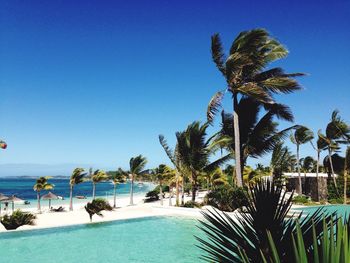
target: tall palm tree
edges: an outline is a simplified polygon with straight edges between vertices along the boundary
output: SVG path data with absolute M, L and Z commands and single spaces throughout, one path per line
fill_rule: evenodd
M 129 162 L 130 170 L 130 177 L 131 181 L 130 188 L 130 205 L 133 205 L 133 197 L 134 185 L 134 181 L 136 177 L 144 172 L 144 169 L 146 165 L 147 161 L 146 157 L 141 156 L 143 155 L 139 155 L 135 157 L 132 157 Z
M 344 204 L 348 203 L 347 202 L 347 179 L 348 175 L 350 172 L 350 147 L 348 146 L 346 150 L 345 158 L 344 173 L 344 193 L 343 191 L 344 199 Z
M 343 121 L 339 115 L 339 113 L 336 109 L 332 113 L 331 117 L 331 121 L 327 124 L 326 131 L 325 135 L 319 132 L 319 136 L 327 143 L 328 156 L 329 164 L 331 171 L 331 175 L 333 179 L 333 182 L 337 193 L 339 196 L 339 193 L 335 176 L 333 161 L 332 154 L 336 151 L 340 149 L 339 144 L 347 142 L 343 140 L 345 136 L 346 137 L 350 137 L 349 132 L 350 134 L 350 129 L 348 125 Z
M 163 191 L 162 193 L 163 184 L 170 176 L 172 173 L 171 168 L 164 164 L 160 164 L 158 167 L 153 170 L 153 173 L 156 180 L 159 184 L 160 190 L 160 202 L 162 206 L 163 204 Z
M 84 173 L 84 169 L 82 168 L 75 168 L 70 178 L 70 183 L 69 181 L 70 187 L 70 205 L 69 210 L 72 211 L 73 211 L 73 189 L 75 185 L 85 182 L 85 177 L 87 174 L 88 173 Z
M 243 169 L 249 157 L 255 158 L 259 158 L 273 150 L 279 142 L 282 139 L 288 135 L 291 130 L 298 127 L 297 125 L 278 131 L 278 125 L 274 120 L 274 118 L 287 121 L 293 121 L 293 116 L 290 110 L 287 106 L 281 104 L 267 105 L 264 106 L 257 101 L 251 98 L 246 97 L 241 99 L 236 109 L 237 113 L 241 117 L 239 120 L 240 132 L 241 153 L 240 153 L 242 168 Z M 213 138 L 212 147 L 224 148 L 234 155 L 235 151 L 235 145 L 233 121 L 233 115 L 222 111 L 221 118 L 222 116 L 221 130 L 211 138 Z M 261 111 L 265 111 L 261 117 Z
M 225 56 L 223 46 L 219 34 L 215 34 L 211 37 L 212 42 L 211 46 L 212 58 L 217 67 L 224 77 L 227 83 L 227 87 L 214 95 L 210 101 L 208 106 L 207 115 L 208 121 L 212 122 L 215 114 L 217 113 L 224 95 L 228 92 L 231 94 L 233 102 L 233 121 L 235 145 L 235 171 L 237 179 L 237 185 L 242 186 L 241 148 L 240 138 L 239 115 L 237 111 L 239 96 L 250 97 L 264 104 L 274 104 L 273 94 L 286 93 L 290 93 L 301 88 L 293 77 L 304 75 L 299 73 L 291 74 L 287 74 L 280 68 L 273 68 L 265 71 L 265 68 L 272 62 L 287 56 L 288 52 L 276 39 L 272 38 L 266 30 L 262 29 L 253 29 L 253 30 L 241 32 L 233 42 L 227 57 Z
M 290 169 L 289 167 L 291 163 L 293 163 L 295 156 L 292 154 L 287 146 L 283 146 L 283 142 L 279 142 L 275 147 L 272 153 L 271 157 L 270 166 L 271 170 L 270 171 L 273 178 L 275 177 L 280 178 L 282 175 L 284 171 L 288 171 Z
M 182 204 L 184 204 L 184 177 L 185 175 L 184 168 L 181 164 L 181 163 L 177 150 L 178 148 L 176 144 L 175 151 L 175 152 L 169 147 L 167 142 L 164 136 L 163 135 L 159 135 L 159 141 L 169 159 L 174 166 L 175 168 L 176 191 L 176 206 L 179 206 L 179 188 L 180 174 L 182 177 Z
M 302 183 L 301 178 L 300 163 L 300 159 L 299 155 L 300 145 L 304 144 L 311 141 L 314 137 L 313 132 L 305 126 L 301 126 L 295 130 L 294 133 L 292 133 L 290 137 L 292 144 L 293 142 L 296 146 L 297 169 L 298 173 L 298 184 L 297 193 L 302 194 Z
M 54 188 L 54 185 L 49 183 L 48 180 L 52 177 L 47 176 L 45 177 L 39 177 L 36 181 L 36 182 L 33 187 L 34 191 L 38 192 L 37 193 L 37 199 L 38 205 L 37 207 L 39 212 L 41 212 L 40 197 L 40 192 L 44 190 L 50 190 Z
M 113 173 L 110 177 L 110 178 L 112 181 L 114 189 L 113 192 L 113 208 L 116 208 L 116 189 L 118 184 L 123 183 L 126 181 L 126 173 L 120 168 L 118 168 L 115 173 Z
M 93 195 L 92 193 L 93 200 L 95 199 L 96 195 L 96 184 L 101 182 L 106 181 L 109 179 L 108 175 L 102 170 L 96 170 L 92 175 L 90 179 L 91 179 L 93 187 Z
M 231 158 L 231 154 L 226 155 L 213 162 L 210 162 L 210 157 L 213 152 L 210 146 L 210 141 L 212 140 L 206 138 L 206 131 L 209 125 L 208 123 L 201 125 L 200 122 L 194 122 L 189 125 L 185 131 L 176 133 L 177 141 L 177 145 L 179 157 L 182 163 L 190 173 L 192 186 L 192 201 L 195 201 L 195 199 L 197 188 L 197 180 L 199 175 L 204 172 L 209 172 L 211 171 Z

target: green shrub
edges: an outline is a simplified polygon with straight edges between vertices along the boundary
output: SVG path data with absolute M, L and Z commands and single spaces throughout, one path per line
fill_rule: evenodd
M 309 198 L 307 196 L 303 195 L 297 195 L 299 196 L 295 196 L 292 201 L 293 203 L 298 204 L 306 204 L 310 202 Z
M 1 218 L 1 223 L 6 229 L 7 230 L 11 230 L 16 229 L 21 226 L 26 225 L 34 225 L 34 221 L 36 218 L 37 217 L 33 214 L 26 212 L 22 212 L 22 211 L 18 209 L 11 214 L 13 215 L 6 215 Z
M 162 185 L 162 191 L 163 193 L 168 192 L 169 192 L 169 186 L 167 185 Z M 160 192 L 160 186 L 159 185 L 157 186 L 152 190 L 155 191 L 159 194 Z
M 145 202 L 151 202 L 159 200 L 159 192 L 155 191 L 157 190 L 154 190 L 150 191 L 146 193 L 146 197 Z
M 329 199 L 328 203 L 329 202 L 331 204 L 343 204 L 344 200 L 343 198 L 339 197 L 337 198 Z
M 223 211 L 232 212 L 238 208 L 240 208 L 246 205 L 248 201 L 247 199 L 245 190 L 242 188 L 237 187 L 233 187 L 229 185 L 223 185 L 215 188 L 207 194 L 204 200 L 205 205 L 210 205 L 219 209 Z
M 183 207 L 190 208 L 200 208 L 202 205 L 200 203 L 192 201 L 187 201 L 183 206 Z
M 93 202 L 88 202 L 85 207 L 85 209 L 88 213 L 90 218 L 90 221 L 92 221 L 92 217 L 94 214 L 98 215 L 102 217 L 103 216 L 101 212 L 104 210 L 109 211 L 113 210 L 113 209 L 110 205 L 107 200 L 101 198 L 97 198 L 93 200 L 91 201 Z

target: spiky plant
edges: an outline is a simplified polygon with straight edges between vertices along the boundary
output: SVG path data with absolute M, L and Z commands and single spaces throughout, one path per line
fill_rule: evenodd
M 304 75 L 299 73 L 291 74 L 287 74 L 280 68 L 274 68 L 265 70 L 270 63 L 287 56 L 288 52 L 285 47 L 272 37 L 263 29 L 253 29 L 253 30 L 241 32 L 233 42 L 227 56 L 224 53 L 224 49 L 219 34 L 214 34 L 211 39 L 212 41 L 211 47 L 213 60 L 217 67 L 224 77 L 227 84 L 226 88 L 218 92 L 213 96 L 208 105 L 207 114 L 208 121 L 212 122 L 216 113 L 218 113 L 223 98 L 226 93 L 230 93 L 233 101 L 233 118 L 235 154 L 235 166 L 238 186 L 242 186 L 241 165 L 241 149 L 239 119 L 239 115 L 237 111 L 239 96 L 249 97 L 263 104 L 274 104 L 273 94 L 288 93 L 298 90 L 300 87 L 293 77 Z
M 262 254 L 266 257 L 271 257 L 272 252 L 269 246 L 269 242 L 267 231 L 269 231 L 273 239 L 276 243 L 277 252 L 282 262 L 292 262 L 289 260 L 293 257 L 292 238 L 292 234 L 296 229 L 295 218 L 288 218 L 287 215 L 290 210 L 292 203 L 293 194 L 288 198 L 280 185 L 273 182 L 263 180 L 250 188 L 247 197 L 249 201 L 246 207 L 246 213 L 239 212 L 232 216 L 216 210 L 203 212 L 203 215 L 206 220 L 200 220 L 201 225 L 198 227 L 207 235 L 208 240 L 197 237 L 200 243 L 200 248 L 207 253 L 202 257 L 209 262 L 242 262 L 241 255 L 241 251 L 244 251 L 249 262 L 263 262 L 262 258 Z M 301 214 L 296 217 L 300 220 L 301 229 L 305 239 L 304 241 L 305 247 L 309 249 L 313 245 L 312 234 L 312 224 L 314 224 L 318 234 L 323 226 L 321 209 L 303 219 Z M 330 215 L 325 217 L 328 221 L 332 215 Z M 262 253 L 258 253 L 261 249 Z
M 19 210 L 15 210 L 11 215 L 7 215 L 7 214 L 2 217 L 1 218 L 1 223 L 6 229 L 7 230 L 12 230 L 16 229 L 21 226 L 26 225 L 34 225 L 34 221 L 36 218 L 37 217 L 33 214 L 28 212 L 24 212 L 18 209 Z
M 106 211 L 112 211 L 113 209 L 110 205 L 107 200 L 101 198 L 97 198 L 93 200 L 91 201 L 93 202 L 88 202 L 84 207 L 87 212 L 88 213 L 90 218 L 90 222 L 92 222 L 92 218 L 94 214 L 103 217 L 103 215 L 101 212 L 105 210 Z
M 87 174 L 88 173 L 84 173 L 84 169 L 82 168 L 75 168 L 70 178 L 69 184 L 70 186 L 70 203 L 69 210 L 72 211 L 73 211 L 73 190 L 75 185 L 85 182 L 85 177 Z

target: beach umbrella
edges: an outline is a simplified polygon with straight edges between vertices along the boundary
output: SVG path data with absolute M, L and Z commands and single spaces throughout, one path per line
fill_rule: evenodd
M 55 200 L 59 199 L 59 197 L 51 192 L 50 192 L 46 194 L 41 197 L 42 200 L 49 200 L 49 208 L 51 208 L 51 200 Z
M 13 195 L 6 200 L 8 202 L 12 202 L 12 213 L 14 210 L 14 203 L 17 202 L 23 202 L 24 200 L 20 198 L 16 197 L 18 196 Z

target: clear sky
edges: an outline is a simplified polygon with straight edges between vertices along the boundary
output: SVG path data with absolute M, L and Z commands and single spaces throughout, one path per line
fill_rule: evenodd
M 172 146 L 175 142 L 175 132 L 183 129 L 194 120 L 205 120 L 206 107 L 212 95 L 224 87 L 225 82 L 211 60 L 210 49 L 210 36 L 216 32 L 220 33 L 227 49 L 238 32 L 258 27 L 266 28 L 291 50 L 288 58 L 276 64 L 291 72 L 305 72 L 310 74 L 300 80 L 304 90 L 291 95 L 280 96 L 278 100 L 291 106 L 298 124 L 305 124 L 316 132 L 320 128 L 324 129 L 333 109 L 338 109 L 345 120 L 350 121 L 350 57 L 349 53 L 350 31 L 350 0 L 324 1 L 167 1 L 163 0 L 139 1 L 34 1 L 0 0 L 0 137 L 8 142 L 8 150 L 0 152 L 0 174 L 65 173 L 76 165 L 93 166 L 97 168 L 111 169 L 119 166 L 127 168 L 129 157 L 139 154 L 145 155 L 149 160 L 149 168 L 168 160 L 158 142 L 158 134 L 164 134 Z M 314 153 L 310 145 L 301 148 L 302 156 Z M 258 160 L 251 160 L 251 164 L 258 162 L 268 164 L 269 156 Z M 227 101 L 226 110 L 232 109 Z

